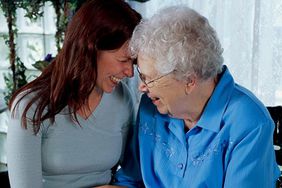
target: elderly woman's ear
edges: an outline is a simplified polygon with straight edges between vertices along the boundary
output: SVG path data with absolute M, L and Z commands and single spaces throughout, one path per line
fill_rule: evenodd
M 193 90 L 196 84 L 196 76 L 190 76 L 186 79 L 185 90 L 186 95 L 189 95 Z

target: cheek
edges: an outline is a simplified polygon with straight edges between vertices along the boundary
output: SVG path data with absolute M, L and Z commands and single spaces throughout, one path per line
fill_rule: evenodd
M 104 85 L 107 81 L 108 83 L 109 77 L 107 76 L 107 72 L 101 70 L 99 71 L 98 69 L 98 73 L 96 82 L 97 86 L 98 84 L 101 88 L 103 84 Z
M 162 103 L 166 105 L 167 106 L 171 106 L 174 102 L 175 99 L 173 98 L 171 94 L 167 93 L 161 93 L 159 96 L 160 99 Z
M 97 82 L 101 82 L 102 78 L 103 72 L 98 70 L 97 78 Z
M 180 96 L 177 96 L 175 92 L 171 93 L 167 93 L 167 94 L 163 96 L 163 100 L 169 108 L 173 109 L 175 108 L 182 103 L 179 97 Z
M 108 68 L 109 69 L 102 68 L 100 69 L 98 69 L 97 73 L 98 71 L 98 76 L 99 80 L 106 80 L 111 75 L 113 71 L 112 70 Z

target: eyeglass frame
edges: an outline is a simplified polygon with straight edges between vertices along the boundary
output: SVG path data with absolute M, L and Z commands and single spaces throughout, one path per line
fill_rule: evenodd
M 150 88 L 154 87 L 154 84 L 153 83 L 168 75 L 172 73 L 172 72 L 167 73 L 156 78 L 149 81 L 148 80 L 147 82 L 144 74 L 140 72 L 140 70 L 139 66 L 136 66 L 137 71 L 139 75 L 140 80 L 144 83 L 146 87 Z M 150 87 L 149 84 L 152 84 Z

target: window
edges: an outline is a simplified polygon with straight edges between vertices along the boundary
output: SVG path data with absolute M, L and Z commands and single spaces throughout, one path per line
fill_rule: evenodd
M 34 75 L 38 74 L 37 70 L 31 65 L 36 61 L 41 60 L 49 53 L 56 56 L 57 52 L 55 41 L 55 37 L 56 27 L 55 25 L 56 17 L 53 7 L 50 2 L 46 2 L 45 6 L 43 8 L 44 15 L 35 22 L 33 22 L 28 18 L 24 17 L 25 13 L 24 9 L 17 9 L 17 21 L 18 35 L 15 42 L 17 50 L 17 54 L 28 69 L 27 74 L 30 75 Z M 7 46 L 3 37 L 8 35 L 8 31 L 6 19 L 1 9 L 0 10 L 0 21 L 1 25 L 0 30 L 0 49 L 1 53 L 0 60 L 0 89 L 4 89 L 5 85 L 4 81 L 3 74 L 9 72 L 9 62 L 8 58 L 9 54 L 9 50 Z

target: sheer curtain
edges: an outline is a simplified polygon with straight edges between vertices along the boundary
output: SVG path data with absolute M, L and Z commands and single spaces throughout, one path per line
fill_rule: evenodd
M 151 0 L 145 3 L 130 2 L 131 6 L 141 13 L 143 17 L 148 18 L 152 15 L 159 9 L 166 6 L 184 4 L 194 9 L 209 19 L 210 23 L 215 29 L 224 49 L 224 55 L 225 63 L 229 68 L 237 82 L 252 91 L 266 106 L 275 105 L 282 105 L 282 0 L 238 0 L 234 1 L 220 0 Z

